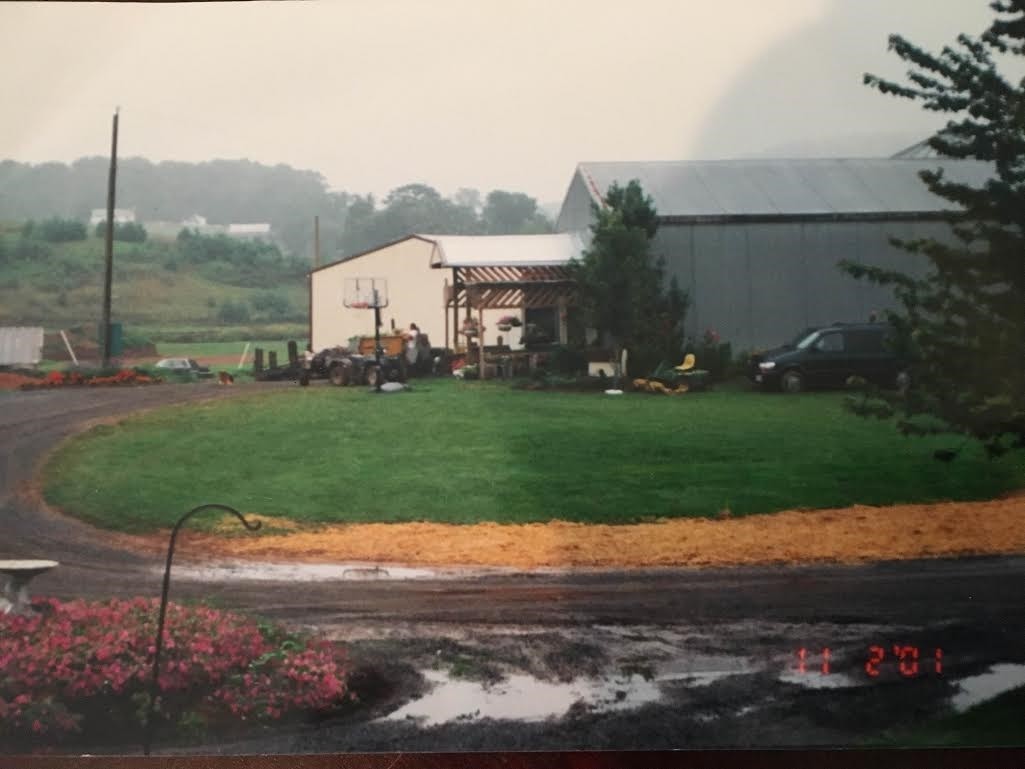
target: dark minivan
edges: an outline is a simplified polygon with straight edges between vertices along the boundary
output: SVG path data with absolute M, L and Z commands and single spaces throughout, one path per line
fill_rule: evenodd
M 756 384 L 768 389 L 781 389 L 785 392 L 795 393 L 806 389 L 842 387 L 852 377 L 859 377 L 883 387 L 905 390 L 910 382 L 907 362 L 890 349 L 888 342 L 890 326 L 878 323 L 858 324 L 838 324 L 825 327 L 808 329 L 799 334 L 793 341 L 781 347 L 750 357 L 749 375 Z

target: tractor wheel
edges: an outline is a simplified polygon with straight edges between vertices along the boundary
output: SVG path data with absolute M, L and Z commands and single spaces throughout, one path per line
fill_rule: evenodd
M 332 384 L 336 386 L 346 386 L 349 382 L 349 374 L 348 367 L 341 364 L 334 364 L 329 371 L 329 379 Z
M 791 370 L 784 373 L 781 379 L 781 388 L 783 392 L 792 394 L 799 393 L 804 389 L 804 385 L 803 378 L 800 372 L 796 370 Z

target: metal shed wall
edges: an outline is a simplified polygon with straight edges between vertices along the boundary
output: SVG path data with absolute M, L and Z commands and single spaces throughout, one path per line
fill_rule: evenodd
M 922 276 L 928 263 L 925 258 L 902 251 L 889 244 L 889 238 L 949 237 L 949 227 L 940 221 L 906 221 L 821 221 L 799 222 L 663 223 L 656 236 L 653 253 L 664 258 L 668 277 L 674 275 L 691 300 L 686 323 L 687 333 L 696 337 L 711 328 L 739 351 L 776 346 L 806 327 L 840 321 L 866 321 L 871 313 L 895 306 L 892 291 L 850 278 L 836 266 L 843 258 Z
M 836 266 L 843 258 L 922 276 L 928 260 L 893 247 L 888 239 L 951 238 L 949 227 L 937 216 L 953 204 L 930 193 L 917 174 L 942 165 L 948 178 L 980 187 L 993 172 L 989 163 L 927 159 L 855 159 L 851 160 L 784 160 L 581 163 L 573 176 L 558 219 L 557 230 L 586 232 L 592 222 L 592 205 L 611 183 L 638 179 L 662 218 L 653 251 L 666 259 L 667 271 L 692 298 L 685 329 L 695 337 L 712 328 L 739 350 L 775 346 L 808 326 L 841 321 L 865 321 L 871 313 L 895 306 L 892 290 L 853 280 Z

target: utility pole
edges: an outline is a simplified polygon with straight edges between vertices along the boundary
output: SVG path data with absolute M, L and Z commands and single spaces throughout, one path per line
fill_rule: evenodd
M 314 270 L 320 267 L 320 216 L 314 216 Z
M 106 368 L 110 366 L 112 336 L 111 331 L 111 301 L 112 279 L 114 222 L 117 157 L 117 147 L 119 108 L 117 108 L 113 117 L 112 141 L 109 171 L 105 249 L 105 269 L 102 324 L 103 334 L 103 354 L 102 367 Z

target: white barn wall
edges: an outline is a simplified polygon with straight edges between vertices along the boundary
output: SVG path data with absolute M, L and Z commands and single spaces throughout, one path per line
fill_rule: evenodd
M 389 306 L 382 311 L 382 320 L 385 329 L 390 329 L 393 319 L 397 328 L 408 328 L 409 323 L 414 322 L 426 333 L 434 347 L 444 347 L 446 322 L 443 300 L 444 281 L 452 282 L 452 269 L 431 267 L 435 244 L 420 238 L 412 237 L 311 272 L 311 343 L 314 351 L 346 344 L 352 336 L 374 334 L 372 310 L 346 308 L 342 303 L 346 278 L 385 278 L 388 282 Z M 521 309 L 490 309 L 484 311 L 485 345 L 497 344 L 499 335 L 513 349 L 521 349 L 522 327 L 504 333 L 497 328 L 499 319 L 512 314 L 523 320 Z M 449 348 L 456 342 L 463 347 L 466 338 L 460 336 L 454 340 L 452 312 L 449 308 Z M 467 311 L 461 307 L 459 318 L 461 322 Z M 472 310 L 473 317 L 477 318 L 477 310 Z
M 388 282 L 389 306 L 382 310 L 382 322 L 387 330 L 393 318 L 397 327 L 405 328 L 413 321 L 428 335 L 433 346 L 444 345 L 445 323 L 443 303 L 443 287 L 446 277 L 451 283 L 451 270 L 431 268 L 432 243 L 418 238 L 410 238 L 314 271 L 311 275 L 311 342 L 315 351 L 338 345 L 345 345 L 352 336 L 374 334 L 374 314 L 372 310 L 344 308 L 343 301 L 345 279 L 361 277 L 385 278 Z

